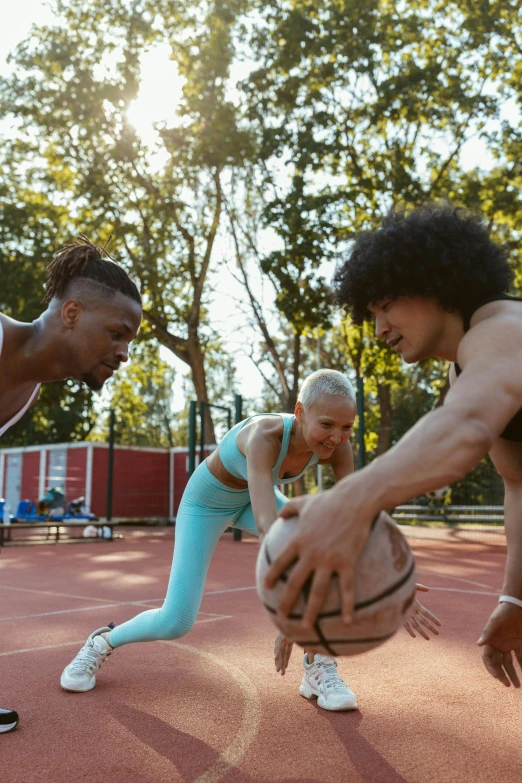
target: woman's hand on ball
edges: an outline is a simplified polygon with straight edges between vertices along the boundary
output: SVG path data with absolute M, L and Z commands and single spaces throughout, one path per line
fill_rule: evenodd
M 284 676 L 291 654 L 293 646 L 293 643 L 288 640 L 282 633 L 278 633 L 275 641 L 274 652 L 274 658 L 276 670 Z
M 412 638 L 416 638 L 416 632 L 426 640 L 432 638 L 428 635 L 428 631 L 435 635 L 439 635 L 439 631 L 437 630 L 437 626 L 441 626 L 440 620 L 416 599 L 415 599 L 411 606 L 407 618 L 404 623 L 404 627 Z M 417 591 L 428 592 L 429 588 L 421 584 L 416 584 Z
M 288 502 L 280 511 L 280 516 L 286 518 L 299 515 L 299 531 L 286 547 L 275 559 L 265 578 L 265 586 L 270 589 L 276 584 L 281 574 L 291 567 L 277 613 L 281 617 L 287 617 L 307 580 L 311 578 L 311 587 L 302 623 L 304 629 L 311 629 L 325 600 L 332 575 L 337 573 L 340 587 L 343 622 L 348 624 L 352 622 L 354 602 L 354 576 L 355 566 L 366 542 L 374 514 L 368 509 L 362 512 L 355 502 L 348 507 L 343 494 L 332 490 L 313 497 L 305 496 Z

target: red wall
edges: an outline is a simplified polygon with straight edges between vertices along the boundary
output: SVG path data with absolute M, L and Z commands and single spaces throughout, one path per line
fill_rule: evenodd
M 115 448 L 114 459 L 112 517 L 160 517 L 167 518 L 169 514 L 169 452 L 135 451 Z M 107 511 L 107 495 L 108 449 L 94 447 L 93 472 L 92 510 L 99 516 L 105 516 Z
M 91 511 L 98 516 L 106 516 L 107 506 L 107 483 L 108 461 L 108 449 L 102 448 L 95 444 L 93 454 L 92 479 Z
M 148 518 L 153 517 L 169 518 L 169 484 L 170 454 L 166 451 L 133 450 L 129 448 L 115 448 L 114 455 L 114 476 L 112 510 L 112 517 Z M 92 443 L 93 457 L 91 510 L 100 517 L 106 516 L 107 508 L 108 448 L 100 444 Z M 88 445 L 67 449 L 66 502 L 87 493 L 86 476 Z M 23 453 L 21 497 L 38 501 L 38 491 L 40 468 L 40 450 Z M 173 514 L 177 514 L 182 495 L 188 481 L 188 450 L 173 452 L 173 483 L 174 491 Z M 206 455 L 212 452 L 211 448 L 206 450 Z
M 21 500 L 27 499 L 35 501 L 38 501 L 39 476 L 40 468 L 40 451 L 32 451 L 23 453 L 22 464 L 21 491 Z
M 174 490 L 174 516 L 176 516 L 178 511 L 179 505 L 181 501 L 182 495 L 188 481 L 188 477 L 186 465 L 188 457 L 188 451 L 184 452 L 174 452 L 173 457 Z
M 188 482 L 188 450 L 181 452 L 174 452 L 173 466 L 174 504 L 173 515 L 176 517 L 183 493 Z M 205 456 L 207 456 L 215 449 L 211 448 L 205 450 Z M 199 460 L 199 447 L 197 453 L 196 468 Z

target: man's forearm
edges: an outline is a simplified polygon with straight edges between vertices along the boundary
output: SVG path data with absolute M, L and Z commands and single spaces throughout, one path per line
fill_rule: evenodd
M 504 509 L 504 518 L 507 546 L 507 556 L 502 594 L 513 596 L 522 600 L 522 485 L 506 486 Z
M 331 492 L 346 494 L 346 502 L 353 498 L 359 504 L 373 513 L 396 506 L 430 490 L 437 489 L 461 478 L 487 454 L 495 437 L 484 424 L 474 417 L 461 416 L 458 410 L 440 408 L 423 417 L 395 446 L 367 467 L 340 482 Z

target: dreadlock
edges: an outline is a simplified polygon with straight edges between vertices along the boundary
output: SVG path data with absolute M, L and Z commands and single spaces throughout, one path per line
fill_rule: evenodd
M 124 270 L 108 253 L 105 246 L 100 246 L 92 243 L 83 233 L 76 240 L 58 250 L 53 257 L 47 268 L 45 301 L 50 302 L 54 297 L 61 298 L 64 294 L 70 282 L 81 278 L 94 281 L 129 297 L 141 305 L 141 298 L 136 286 Z

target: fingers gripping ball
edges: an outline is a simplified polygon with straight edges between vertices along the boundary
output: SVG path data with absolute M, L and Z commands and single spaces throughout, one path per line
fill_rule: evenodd
M 287 520 L 277 519 L 263 540 L 258 557 L 256 571 L 257 590 L 262 602 L 276 625 L 287 639 L 315 652 L 337 656 L 359 654 L 376 647 L 393 636 L 402 624 L 415 597 L 415 566 L 412 552 L 400 529 L 385 512 L 381 512 L 373 523 L 369 538 L 356 566 L 354 581 L 355 593 L 355 609 L 353 622 L 348 626 L 343 623 L 341 617 L 341 601 L 337 576 L 332 577 L 326 600 L 311 631 L 304 630 L 299 626 L 306 607 L 309 585 L 304 587 L 288 618 L 281 618 L 275 615 L 288 577 L 284 573 L 273 589 L 266 589 L 263 584 L 264 577 L 274 559 L 296 533 L 298 528 L 298 516 Z

